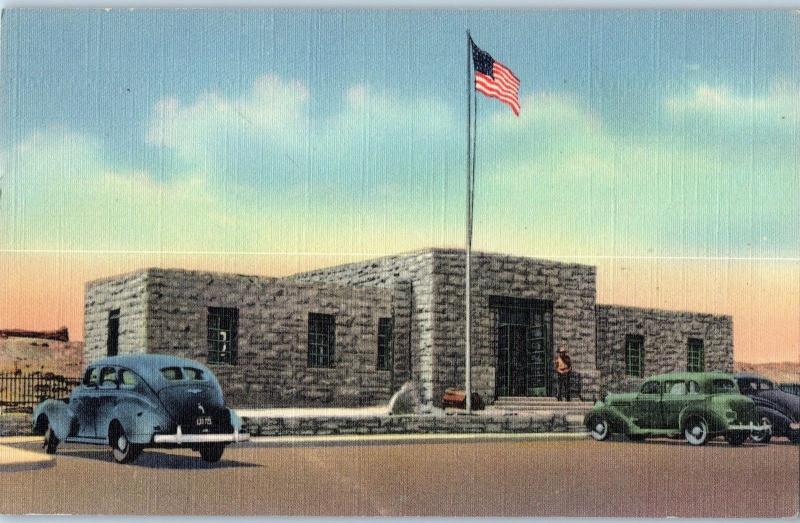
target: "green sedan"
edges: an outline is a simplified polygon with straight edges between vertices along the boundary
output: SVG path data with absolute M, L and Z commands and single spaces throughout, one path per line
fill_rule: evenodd
M 757 425 L 756 409 L 753 401 L 740 393 L 732 375 L 719 372 L 679 372 L 653 376 L 643 382 L 638 392 L 614 394 L 608 394 L 604 401 L 599 401 L 585 418 L 587 428 L 594 439 L 600 441 L 605 440 L 613 433 L 623 433 L 631 440 L 640 441 L 648 437 L 684 437 L 689 444 L 698 446 L 717 436 L 723 436 L 732 445 L 742 445 L 752 433 L 759 434 L 770 429 L 768 425 Z

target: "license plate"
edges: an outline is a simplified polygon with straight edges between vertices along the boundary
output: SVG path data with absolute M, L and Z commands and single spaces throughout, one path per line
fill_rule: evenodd
M 195 421 L 196 426 L 208 426 L 212 425 L 212 418 L 210 417 L 197 417 Z

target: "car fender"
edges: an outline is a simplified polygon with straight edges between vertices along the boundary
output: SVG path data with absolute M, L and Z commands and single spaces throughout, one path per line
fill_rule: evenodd
M 682 432 L 684 430 L 689 419 L 695 416 L 703 418 L 707 423 L 710 432 L 718 432 L 726 430 L 728 425 L 727 421 L 704 403 L 700 405 L 694 404 L 686 406 L 681 412 L 679 416 L 679 427 Z
M 68 404 L 60 400 L 48 399 L 36 406 L 32 415 L 32 429 L 35 434 L 44 434 L 47 425 L 44 422 L 45 418 L 50 425 L 57 438 L 62 441 L 71 435 L 71 429 L 75 423 L 76 418 L 75 414 L 70 408 Z
M 607 420 L 611 432 L 618 433 L 626 433 L 638 428 L 634 424 L 630 422 L 626 416 L 617 409 L 609 405 L 602 405 L 595 408 L 586 415 L 585 420 L 585 424 L 590 430 L 594 420 L 598 416 L 602 416 Z
M 138 398 L 133 398 L 126 401 L 118 403 L 111 412 L 109 425 L 105 430 L 104 435 L 107 439 L 111 426 L 115 421 L 119 422 L 130 442 L 137 444 L 146 444 L 151 442 L 158 427 L 164 429 L 170 425 L 170 418 L 163 409 L 151 402 Z
M 757 408 L 757 416 L 759 420 L 763 417 L 769 418 L 772 428 L 772 434 L 775 436 L 781 436 L 789 433 L 791 429 L 790 429 L 789 425 L 792 421 L 784 414 L 777 410 L 766 407 L 762 405 Z

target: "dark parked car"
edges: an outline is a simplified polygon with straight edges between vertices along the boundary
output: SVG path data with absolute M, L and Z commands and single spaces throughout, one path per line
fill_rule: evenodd
M 783 391 L 800 397 L 800 383 L 782 383 L 778 384 L 778 388 Z
M 753 401 L 740 393 L 732 375 L 719 372 L 678 372 L 653 376 L 645 380 L 641 386 L 639 392 L 610 394 L 602 401 L 598 402 L 584 419 L 591 436 L 598 441 L 606 440 L 612 433 L 623 433 L 631 440 L 640 441 L 648 437 L 684 437 L 690 445 L 702 445 L 714 437 L 723 436 L 732 445 L 741 445 L 750 436 L 768 430 L 768 426 L 757 424 L 756 408 Z
M 248 440 L 250 435 L 241 432 L 242 422 L 235 412 L 225 407 L 221 387 L 212 372 L 197 361 L 163 355 L 142 354 L 108 357 L 88 366 L 81 383 L 66 400 L 46 400 L 37 406 L 33 414 L 33 428 L 35 433 L 43 434 L 45 452 L 54 453 L 60 441 L 110 445 L 115 461 L 122 463 L 132 462 L 145 447 L 189 447 L 199 452 L 203 460 L 214 462 L 220 460 L 226 444 Z
M 740 392 L 746 395 L 755 402 L 759 419 L 764 423 L 768 423 L 771 427 L 770 432 L 759 436 L 753 436 L 754 440 L 766 443 L 773 436 L 786 436 L 794 443 L 800 443 L 800 397 L 776 388 L 770 380 L 755 374 L 744 373 L 735 375 Z

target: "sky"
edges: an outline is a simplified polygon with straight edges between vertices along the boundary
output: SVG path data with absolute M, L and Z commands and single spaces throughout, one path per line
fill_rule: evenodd
M 87 280 L 148 266 L 172 266 L 280 276 L 312 268 L 427 247 L 460 247 L 464 245 L 467 58 L 466 29 L 480 47 L 512 69 L 521 81 L 521 117 L 493 99 L 478 96 L 474 249 L 597 265 L 599 302 L 728 314 L 734 317 L 735 358 L 746 362 L 800 360 L 800 15 L 796 10 L 744 11 L 609 11 L 121 10 L 5 10 L 0 36 L 0 327 L 52 328 L 67 324 L 73 338 L 82 338 L 83 286 Z

